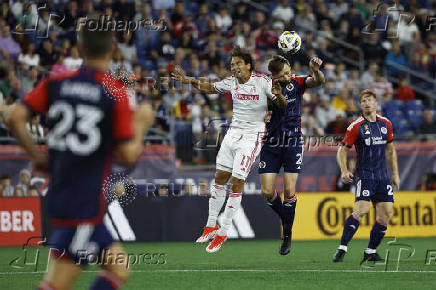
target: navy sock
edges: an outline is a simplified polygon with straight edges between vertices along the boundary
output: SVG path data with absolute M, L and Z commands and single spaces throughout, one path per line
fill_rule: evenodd
M 296 197 L 289 199 L 285 199 L 285 200 L 283 204 L 283 214 L 284 218 L 283 219 L 284 223 L 283 227 L 284 235 L 288 235 L 291 234 L 295 216 L 295 211 L 297 202 Z
M 117 277 L 109 271 L 103 270 L 98 277 L 96 277 L 90 289 L 93 290 L 113 290 L 118 289 L 122 286 L 123 282 L 120 278 Z
M 386 232 L 387 228 L 386 226 L 376 221 L 374 224 L 370 233 L 370 240 L 368 246 L 369 249 L 374 249 L 374 250 L 378 247 L 382 240 Z
M 341 240 L 341 245 L 346 246 L 350 241 L 357 230 L 359 226 L 359 221 L 356 219 L 351 215 L 346 219 L 344 226 L 343 232 Z
M 275 198 L 271 201 L 268 201 L 268 205 L 275 211 L 282 221 L 283 219 L 283 206 L 282 202 L 281 197 L 277 194 Z

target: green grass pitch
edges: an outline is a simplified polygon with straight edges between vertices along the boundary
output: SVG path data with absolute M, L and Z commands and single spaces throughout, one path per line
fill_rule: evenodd
M 142 259 L 139 264 L 132 265 L 132 274 L 123 289 L 302 289 L 436 289 L 436 238 L 397 239 L 397 244 L 387 244 L 393 238 L 385 238 L 378 251 L 383 258 L 389 252 L 388 262 L 384 264 L 370 264 L 360 265 L 363 251 L 367 244 L 367 240 L 353 240 L 343 263 L 332 263 L 331 259 L 339 241 L 294 241 L 290 255 L 282 256 L 278 254 L 279 240 L 269 240 L 227 241 L 218 253 L 210 254 L 205 252 L 205 245 L 197 245 L 193 243 L 125 243 L 126 251 L 133 254 L 162 253 L 159 258 Z M 35 274 L 35 266 L 31 265 L 36 253 L 36 246 L 28 249 L 27 265 L 23 265 L 23 250 L 19 247 L 0 248 L 0 289 L 34 289 L 42 277 L 47 257 L 47 250 L 42 248 L 40 254 L 41 261 Z M 88 267 L 76 283 L 75 289 L 87 289 L 96 273 L 97 267 Z M 14 263 L 12 268 L 10 262 L 18 257 L 22 258 Z M 403 248 L 400 258 L 398 263 L 400 248 Z M 164 263 L 156 265 L 150 262 Z M 408 256 L 414 250 L 413 256 Z

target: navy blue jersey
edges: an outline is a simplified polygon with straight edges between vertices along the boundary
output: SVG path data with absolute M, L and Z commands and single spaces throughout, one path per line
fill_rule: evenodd
M 280 109 L 274 106 L 272 116 L 270 121 L 267 125 L 267 137 L 278 137 L 284 135 L 293 137 L 293 136 L 297 137 L 301 135 L 301 125 L 302 97 L 306 88 L 305 81 L 308 76 L 294 76 L 286 87 L 282 88 L 282 92 L 288 103 L 286 108 Z
M 343 144 L 350 148 L 354 145 L 357 152 L 357 166 L 356 168 L 357 178 L 361 179 L 380 180 L 389 180 L 387 168 L 385 152 L 387 143 L 393 142 L 393 131 L 391 122 L 386 118 L 377 115 L 375 122 L 371 122 L 363 117 L 360 117 L 352 123 L 350 125 L 347 129 Z
M 102 184 L 111 172 L 112 148 L 116 141 L 126 140 L 133 137 L 133 111 L 130 105 L 126 89 L 122 82 L 117 81 L 103 72 L 83 67 L 76 71 L 46 77 L 39 83 L 35 89 L 23 97 L 23 103 L 36 113 L 47 113 L 49 133 L 47 143 L 49 149 L 50 171 L 50 183 L 48 193 L 48 211 L 55 226 L 73 226 L 85 222 L 95 224 L 100 224 L 106 210 L 106 202 L 103 195 Z

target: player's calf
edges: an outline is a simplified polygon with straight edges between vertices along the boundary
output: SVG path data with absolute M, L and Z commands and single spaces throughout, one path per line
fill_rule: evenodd
M 283 203 L 283 222 L 284 220 L 283 227 L 284 235 L 289 235 L 291 234 L 295 216 L 295 212 L 297 201 L 297 196 L 295 192 L 291 194 L 285 191 L 285 197 Z
M 267 205 L 279 216 L 282 221 L 282 223 L 284 222 L 283 205 L 282 200 L 279 194 L 274 190 L 269 191 L 269 190 L 262 189 L 262 193 L 264 197 L 265 197 L 267 201 Z
M 63 256 L 57 257 L 51 254 L 48 266 L 48 271 L 46 275 L 43 280 L 38 287 L 38 289 L 46 290 L 61 289 L 71 289 L 75 281 L 81 272 L 82 268 L 69 259 L 64 259 Z
M 121 255 L 125 257 L 129 256 L 124 252 L 124 251 L 121 245 L 115 242 L 108 250 L 105 254 L 102 265 L 102 269 L 98 277 L 95 279 L 91 289 L 96 290 L 105 290 L 120 289 L 123 284 L 128 277 L 130 273 L 129 263 L 129 259 L 118 259 L 114 258 Z

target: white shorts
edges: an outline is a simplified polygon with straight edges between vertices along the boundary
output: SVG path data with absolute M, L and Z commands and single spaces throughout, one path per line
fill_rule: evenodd
M 224 138 L 217 156 L 216 163 L 216 169 L 224 171 L 231 172 L 233 177 L 244 180 L 246 179 L 255 160 L 261 151 L 263 136 L 265 134 L 251 133 L 246 133 L 230 128 Z

